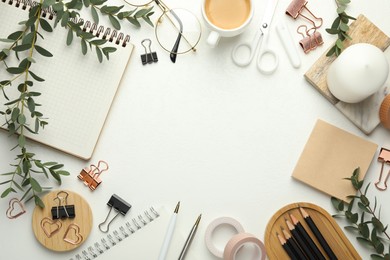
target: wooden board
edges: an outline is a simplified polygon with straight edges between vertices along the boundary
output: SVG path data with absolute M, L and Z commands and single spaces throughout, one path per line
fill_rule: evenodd
M 326 98 L 334 105 L 361 130 L 366 134 L 371 133 L 380 122 L 378 113 L 381 101 L 387 93 L 387 88 L 382 89 L 368 99 L 358 103 L 350 104 L 340 101 L 332 95 L 328 88 L 326 80 L 329 67 L 336 58 L 335 56 L 329 57 L 326 56 L 327 50 L 322 55 L 310 68 L 304 75 L 306 80 L 310 83 Z M 368 43 L 376 46 L 384 52 L 390 44 L 390 38 L 363 15 L 359 15 L 356 20 L 350 26 L 348 33 L 351 36 L 352 40 L 344 40 L 344 47 L 346 48 L 352 44 L 361 43 Z
M 277 211 L 270 220 L 267 225 L 265 235 L 265 245 L 269 259 L 290 259 L 282 247 L 275 233 L 277 232 L 282 235 L 281 227 L 288 231 L 285 221 L 285 218 L 290 219 L 289 214 L 291 213 L 299 220 L 323 254 L 323 255 L 327 256 L 309 228 L 306 224 L 299 210 L 299 206 L 303 208 L 311 217 L 335 254 L 339 259 L 362 259 L 345 235 L 342 230 L 328 212 L 316 205 L 304 202 L 290 204 Z
M 62 191 L 62 190 L 57 190 L 49 193 L 42 198 L 45 205 L 45 208 L 36 207 L 33 212 L 32 225 L 33 231 L 37 240 L 46 248 L 55 251 L 61 252 L 73 250 L 81 245 L 86 240 L 90 233 L 92 226 L 92 211 L 87 201 L 82 197 L 76 193 L 68 190 L 63 190 L 64 192 L 68 193 L 67 201 L 67 205 L 74 205 L 75 211 L 75 218 L 65 218 L 58 220 L 52 220 L 51 208 L 58 205 L 57 194 Z M 50 237 L 46 234 L 52 235 Z M 62 196 L 63 192 L 59 195 Z

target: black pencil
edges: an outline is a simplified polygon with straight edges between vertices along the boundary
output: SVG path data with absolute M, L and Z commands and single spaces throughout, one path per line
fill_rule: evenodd
M 299 246 L 307 257 L 310 259 L 316 259 L 312 252 L 310 250 L 308 246 L 301 236 L 295 228 L 295 227 L 289 220 L 285 219 L 286 224 L 292 235 L 292 236 L 298 244 Z
M 300 211 L 305 221 L 308 225 L 311 230 L 321 245 L 325 252 L 331 260 L 336 260 L 338 259 L 323 236 L 314 222 L 308 213 L 301 207 L 300 206 Z
M 284 228 L 281 228 L 283 234 L 285 239 L 286 239 L 287 244 L 289 245 L 293 252 L 296 257 L 301 260 L 306 259 L 308 259 L 302 251 L 298 244 L 297 243 L 291 236 Z
M 297 258 L 293 252 L 291 248 L 284 238 L 276 232 L 276 234 L 280 243 L 290 258 L 290 259 L 295 260 L 302 260 L 298 258 Z
M 302 225 L 294 215 L 290 214 L 290 217 L 297 230 L 298 231 L 309 246 L 310 249 L 313 253 L 315 257 L 315 259 L 321 260 L 325 260 L 326 259 L 317 246 L 310 236 L 307 232 Z

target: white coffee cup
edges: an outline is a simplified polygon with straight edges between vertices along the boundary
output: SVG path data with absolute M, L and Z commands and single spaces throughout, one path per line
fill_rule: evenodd
M 253 2 L 252 0 L 203 0 L 202 7 L 202 15 L 205 22 L 208 27 L 211 31 L 207 39 L 207 43 L 212 47 L 216 47 L 221 37 L 231 37 L 236 36 L 243 32 L 250 23 L 252 19 L 254 13 Z

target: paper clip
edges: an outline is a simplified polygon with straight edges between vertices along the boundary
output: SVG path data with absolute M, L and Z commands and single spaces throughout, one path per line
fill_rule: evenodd
M 141 61 L 143 65 L 150 63 L 157 62 L 158 60 L 158 58 L 156 52 L 152 52 L 151 49 L 151 40 L 149 39 L 143 39 L 141 43 L 145 50 L 145 54 L 142 54 L 141 57 Z M 148 44 L 147 46 L 143 43 L 148 42 Z
M 108 164 L 104 161 L 100 160 L 97 166 L 93 165 L 90 165 L 90 168 L 86 168 L 82 170 L 78 176 L 79 179 L 83 181 L 85 185 L 89 187 L 92 191 L 96 189 L 100 184 L 102 182 L 100 178 L 98 177 L 102 174 L 101 173 L 105 171 L 109 168 Z M 104 168 L 101 168 L 101 164 L 103 164 Z
M 390 164 L 390 150 L 389 150 L 385 148 L 381 148 L 380 153 L 378 157 L 378 161 L 382 164 L 379 178 L 375 184 L 376 188 L 382 191 L 386 190 L 387 188 L 387 182 L 390 176 L 390 172 L 389 170 L 383 182 L 384 187 L 382 187 L 379 185 L 382 181 L 382 177 L 383 173 L 384 164 Z
M 299 16 L 301 16 L 313 24 L 314 28 L 318 28 L 322 26 L 323 20 L 322 18 L 318 17 L 315 16 L 306 6 L 308 2 L 309 1 L 303 0 L 293 0 L 287 8 L 285 12 L 294 19 L 295 19 Z M 304 10 L 308 10 L 306 11 L 315 19 L 313 20 L 309 18 L 310 17 L 304 15 L 303 12 Z M 317 20 L 319 21 L 319 25 L 318 26 L 315 24 L 315 20 Z
M 10 219 L 14 219 L 26 213 L 26 211 L 23 205 L 20 200 L 16 198 L 12 198 L 9 202 L 9 206 L 6 212 L 6 216 Z
M 319 46 L 323 44 L 323 42 L 322 35 L 314 28 L 312 28 L 308 30 L 306 25 L 302 25 L 297 28 L 297 32 L 303 36 L 303 40 L 302 38 L 299 42 L 299 44 L 302 48 L 305 54 L 315 49 Z M 300 30 L 301 28 L 305 28 L 305 33 L 301 32 Z M 310 31 L 315 31 L 311 34 Z
M 75 218 L 75 209 L 74 205 L 67 205 L 67 199 L 69 195 L 66 191 L 61 191 L 57 193 L 57 197 L 54 198 L 54 200 L 58 200 L 58 205 L 51 208 L 52 219 L 73 218 Z M 60 196 L 60 194 L 65 194 L 64 196 Z
M 119 214 L 126 215 L 126 213 L 130 210 L 131 206 L 131 205 L 115 194 L 113 194 L 107 204 L 110 208 L 110 209 L 104 221 L 98 225 L 99 229 L 104 233 L 106 233 L 109 231 L 109 227 L 111 223 Z M 118 213 L 108 222 L 107 227 L 107 229 L 102 229 L 102 227 L 107 221 L 113 208 Z

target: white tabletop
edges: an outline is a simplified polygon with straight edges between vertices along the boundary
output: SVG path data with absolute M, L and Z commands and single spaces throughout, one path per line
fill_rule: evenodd
M 104 220 L 108 209 L 106 204 L 112 194 L 116 193 L 133 205 L 130 215 L 115 221 L 113 226 L 121 224 L 152 205 L 162 205 L 173 210 L 178 200 L 182 202 L 176 226 L 186 235 L 199 213 L 203 214 L 199 229 L 186 259 L 216 260 L 203 243 L 206 226 L 217 217 L 228 216 L 239 220 L 247 232 L 254 234 L 263 240 L 266 226 L 272 215 L 283 206 L 295 202 L 311 202 L 334 214 L 329 196 L 291 178 L 292 172 L 317 119 L 322 119 L 336 126 L 374 142 L 380 147 L 390 147 L 390 132 L 379 125 L 370 136 L 365 135 L 303 78 L 304 73 L 335 40 L 334 36 L 327 34 L 324 29 L 330 27 L 336 16 L 334 1 L 309 1 L 308 6 L 312 12 L 324 19 L 324 24 L 320 29 L 325 44 L 306 55 L 299 49 L 302 66 L 296 70 L 290 64 L 275 30 L 276 22 L 285 20 L 297 45 L 301 36 L 294 31 L 304 20 L 293 20 L 283 12 L 291 1 L 279 0 L 271 30 L 270 43 L 280 54 L 279 69 L 273 75 L 262 75 L 257 69 L 254 62 L 245 68 L 236 67 L 231 59 L 231 51 L 234 45 L 244 40 L 251 40 L 260 23 L 265 7 L 265 1 L 257 1 L 254 18 L 249 28 L 240 36 L 222 39 L 216 49 L 210 49 L 204 40 L 209 32 L 201 18 L 201 0 L 184 1 L 166 0 L 170 7 L 182 7 L 192 10 L 202 22 L 203 35 L 196 52 L 179 56 L 175 65 L 169 59 L 169 55 L 160 48 L 155 38 L 153 29 L 144 23 L 141 29 L 126 28 L 132 35 L 132 41 L 136 47 L 92 158 L 88 162 L 30 141 L 29 146 L 39 159 L 64 163 L 71 176 L 63 178 L 62 186 L 53 185 L 57 189 L 70 189 L 84 196 L 91 205 L 94 216 L 93 230 L 87 244 L 102 237 L 96 225 Z M 0 239 L 1 249 L 0 258 L 16 260 L 23 259 L 69 259 L 75 252 L 60 254 L 48 251 L 38 243 L 32 232 L 31 219 L 34 207 L 33 203 L 26 204 L 27 213 L 15 220 L 8 220 L 5 215 L 9 197 L 0 202 Z M 386 0 L 353 0 L 346 11 L 353 16 L 363 14 L 388 35 L 390 35 L 390 2 Z M 82 168 L 103 159 L 110 165 L 109 171 L 101 176 L 103 182 L 94 193 L 83 186 L 76 176 Z M 0 133 L 0 172 L 8 172 L 17 151 L 9 152 L 16 142 L 6 134 Z M 382 207 L 381 218 L 387 225 L 390 218 L 390 191 L 380 192 L 371 186 L 369 196 L 376 196 Z M 158 53 L 159 62 L 142 66 L 140 56 L 144 51 L 140 42 L 145 38 L 153 39 L 152 49 Z M 367 182 L 377 181 L 380 169 L 376 154 L 366 177 Z M 371 252 L 356 241 L 355 234 L 345 231 L 347 236 L 363 258 L 368 259 Z M 223 244 L 224 236 L 217 243 Z M 338 221 L 341 227 L 346 223 Z M 347 178 L 352 173 L 345 172 Z

